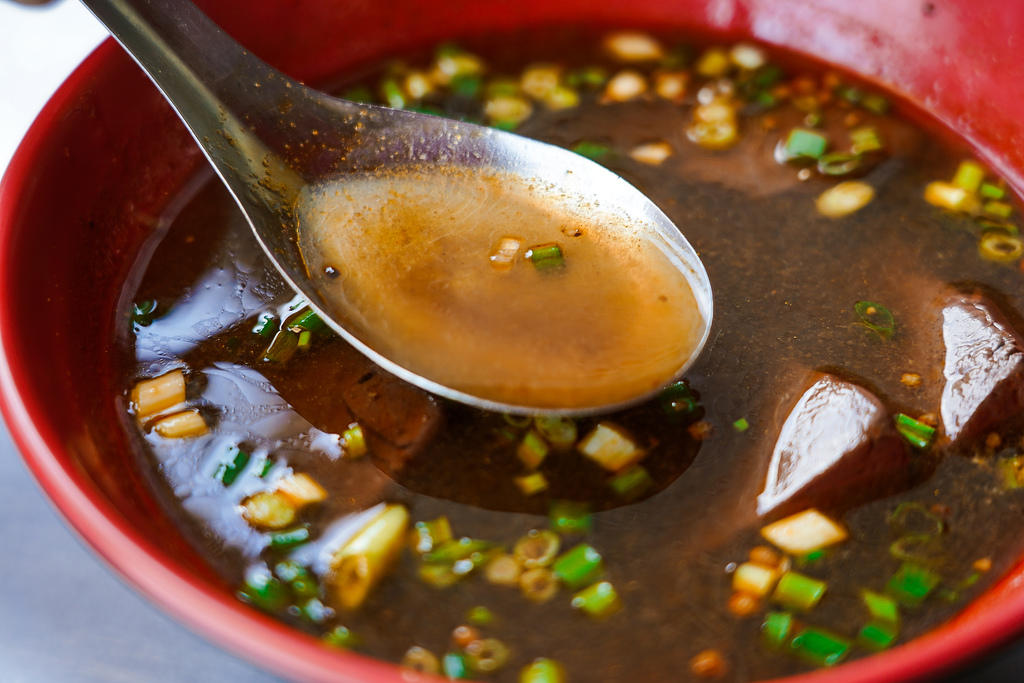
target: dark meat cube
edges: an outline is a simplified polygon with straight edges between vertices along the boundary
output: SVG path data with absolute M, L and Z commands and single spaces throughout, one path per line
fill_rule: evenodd
M 911 461 L 907 448 L 893 426 L 892 418 L 880 400 L 868 390 L 829 374 L 817 374 L 810 389 L 804 392 L 785 420 L 770 459 L 765 485 L 757 500 L 757 514 L 775 516 L 789 514 L 812 506 L 839 512 L 853 505 L 894 493 L 907 487 L 911 479 Z
M 971 440 L 985 434 L 1024 407 L 1024 356 L 1021 338 L 994 304 L 984 296 L 956 294 L 944 304 L 942 333 L 945 350 L 944 385 L 941 402 L 941 416 L 946 436 L 955 444 Z

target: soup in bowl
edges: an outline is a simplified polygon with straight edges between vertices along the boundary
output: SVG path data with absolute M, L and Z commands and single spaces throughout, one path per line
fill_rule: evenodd
M 898 680 L 959 663 L 1018 629 L 1024 602 L 1013 586 L 1019 573 L 1019 462 L 1020 250 L 1013 190 L 1020 181 L 1010 50 L 980 37 L 996 22 L 1012 35 L 1022 19 L 1011 8 L 919 4 L 849 9 L 822 3 L 692 3 L 680 7 L 654 2 L 490 8 L 461 4 L 251 6 L 231 19 L 232 3 L 209 3 L 205 9 L 246 45 L 287 73 L 347 95 L 500 126 L 571 148 L 613 169 L 647 192 L 686 232 L 709 267 L 719 311 L 708 350 L 686 378 L 645 407 L 581 420 L 489 414 L 440 401 L 385 375 L 328 333 L 278 282 L 167 105 L 115 45 L 102 46 L 54 97 L 21 147 L 2 186 L 4 414 L 33 472 L 76 530 L 134 586 L 209 638 L 287 677 L 314 680 L 406 680 L 413 670 L 498 680 L 660 680 L 669 674 L 752 681 L 809 671 L 822 680 Z M 558 278 L 582 266 L 584 236 L 570 231 L 552 242 L 495 234 L 473 277 Z M 456 274 L 441 281 L 446 298 L 474 285 Z

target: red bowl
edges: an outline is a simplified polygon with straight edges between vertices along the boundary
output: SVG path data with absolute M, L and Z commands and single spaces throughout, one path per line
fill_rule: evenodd
M 0 186 L 0 407 L 16 442 L 36 478 L 72 526 L 121 575 L 169 613 L 222 646 L 288 678 L 316 681 L 403 681 L 396 667 L 325 646 L 238 602 L 160 508 L 130 447 L 122 424 L 121 387 L 113 385 L 118 356 L 113 349 L 122 288 L 141 247 L 177 190 L 204 162 L 188 134 L 153 86 L 116 44 L 107 41 L 79 67 L 46 106 L 17 151 Z M 680 29 L 730 40 L 749 36 L 834 63 L 895 92 L 924 109 L 975 146 L 980 156 L 1019 190 L 1024 180 L 1024 97 L 1024 65 L 1013 42 L 1024 37 L 1024 4 L 989 0 L 617 0 L 519 0 L 515 3 L 337 0 L 209 0 L 202 4 L 213 18 L 257 54 L 291 75 L 312 83 L 397 51 L 468 34 L 547 24 L 581 23 Z M 908 681 L 949 670 L 1020 632 L 1024 623 L 1024 562 L 955 619 L 926 636 L 889 652 L 791 680 L 823 683 Z

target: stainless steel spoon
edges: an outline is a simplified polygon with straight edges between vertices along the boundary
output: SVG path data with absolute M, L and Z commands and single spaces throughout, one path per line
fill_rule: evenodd
M 292 208 L 303 189 L 326 177 L 435 165 L 468 173 L 508 173 L 551 188 L 582 203 L 597 206 L 642 229 L 642 239 L 656 242 L 688 280 L 703 319 L 695 349 L 673 375 L 678 378 L 699 354 L 709 334 L 712 314 L 711 287 L 698 255 L 676 227 L 647 197 L 606 168 L 567 150 L 489 128 L 431 116 L 346 101 L 326 96 L 276 71 L 245 50 L 187 0 L 82 0 L 144 69 L 180 115 L 245 214 L 262 247 L 284 277 L 336 331 L 383 368 L 401 378 L 434 393 L 478 407 L 521 414 L 594 413 L 638 402 L 658 390 L 652 386 L 611 404 L 561 406 L 512 404 L 452 387 L 403 367 L 369 340 L 364 328 L 368 321 L 356 321 L 331 308 L 310 277 L 297 244 Z

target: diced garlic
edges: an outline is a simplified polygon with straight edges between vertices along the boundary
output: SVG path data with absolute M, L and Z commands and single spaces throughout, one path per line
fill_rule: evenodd
M 616 59 L 623 62 L 641 62 L 658 61 L 664 57 L 664 51 L 660 43 L 653 37 L 645 33 L 635 32 L 620 32 L 608 36 L 604 42 L 604 47 L 609 54 Z
M 135 406 L 138 418 L 143 419 L 184 402 L 186 394 L 185 380 L 182 370 L 174 370 L 163 375 L 137 383 L 132 392 L 131 401 Z
M 263 491 L 252 495 L 242 501 L 242 516 L 249 524 L 258 529 L 265 530 L 277 530 L 288 526 L 294 522 L 297 514 L 296 508 L 289 497 L 278 491 Z
M 761 597 L 767 596 L 772 590 L 780 575 L 779 571 L 775 568 L 751 562 L 747 562 L 738 566 L 733 574 L 732 586 L 734 591 L 739 591 Z
M 810 508 L 763 527 L 761 533 L 764 538 L 783 551 L 795 555 L 801 555 L 830 546 L 843 541 L 848 537 L 846 530 L 833 520 L 814 509 Z
M 578 450 L 584 455 L 609 471 L 616 472 L 642 459 L 645 454 L 621 427 L 609 422 L 601 422 L 586 436 L 577 445 Z
M 370 592 L 390 570 L 399 556 L 405 541 L 409 519 L 408 510 L 401 504 L 390 504 L 338 550 L 334 552 L 331 561 L 331 570 L 327 582 L 336 601 L 347 610 L 357 609 L 363 603 Z
M 517 255 L 522 245 L 522 240 L 512 237 L 503 237 L 497 247 L 489 257 L 491 264 L 496 270 L 505 271 L 511 269 L 514 264 Z
M 631 158 L 639 162 L 656 166 L 664 162 L 674 152 L 668 142 L 653 142 L 637 146 L 629 152 Z
M 484 112 L 488 119 L 493 122 L 520 122 L 529 117 L 532 112 L 533 108 L 529 101 L 521 97 L 515 96 L 497 96 L 485 101 Z
M 707 149 L 720 150 L 733 146 L 739 140 L 738 123 L 736 115 L 736 109 L 731 100 L 725 97 L 719 97 L 706 104 L 702 104 L 694 108 L 692 125 L 687 129 L 687 135 L 690 140 Z
M 924 198 L 930 204 L 956 212 L 975 213 L 979 210 L 980 203 L 975 194 L 953 184 L 941 181 L 935 181 L 928 184 L 925 189 Z
M 660 71 L 653 74 L 653 90 L 658 96 L 673 102 L 680 102 L 685 97 L 689 76 L 686 72 L 680 71 Z
M 535 472 L 531 474 L 514 478 L 514 482 L 524 495 L 531 496 L 547 489 L 549 484 L 546 478 L 541 472 Z
M 710 78 L 719 78 L 726 75 L 731 69 L 732 63 L 729 54 L 723 49 L 719 47 L 714 47 L 705 51 L 698 60 L 695 66 L 695 70 L 699 75 Z
M 430 75 L 432 81 L 442 84 L 449 84 L 453 78 L 459 76 L 481 75 L 485 66 L 480 58 L 468 53 L 458 53 L 451 55 L 446 55 L 438 58 Z
M 184 438 L 202 435 L 207 432 L 208 428 L 205 421 L 198 411 L 193 409 L 177 412 L 162 418 L 153 426 L 154 432 L 166 438 Z
M 523 72 L 519 84 L 520 91 L 537 100 L 544 100 L 560 83 L 562 69 L 556 65 L 542 64 L 536 64 L 527 67 Z
M 827 190 L 820 195 L 816 202 L 817 209 L 822 215 L 833 218 L 839 218 L 850 214 L 862 208 L 872 201 L 875 195 L 874 187 L 859 181 L 845 181 Z
M 419 100 L 433 92 L 433 84 L 427 74 L 420 71 L 413 71 L 405 76 L 404 86 L 405 90 L 409 97 L 415 100 Z
M 731 48 L 730 53 L 730 57 L 733 63 L 741 69 L 750 70 L 755 70 L 763 66 L 767 61 L 764 51 L 754 45 L 747 43 L 738 43 Z
M 645 77 L 637 71 L 629 70 L 623 70 L 611 78 L 606 85 L 603 95 L 604 101 L 613 102 L 625 102 L 636 98 L 646 93 L 648 85 Z
M 284 477 L 277 482 L 276 490 L 285 496 L 299 509 L 311 504 L 321 502 L 327 498 L 327 491 L 307 473 L 294 473 L 289 476 Z

